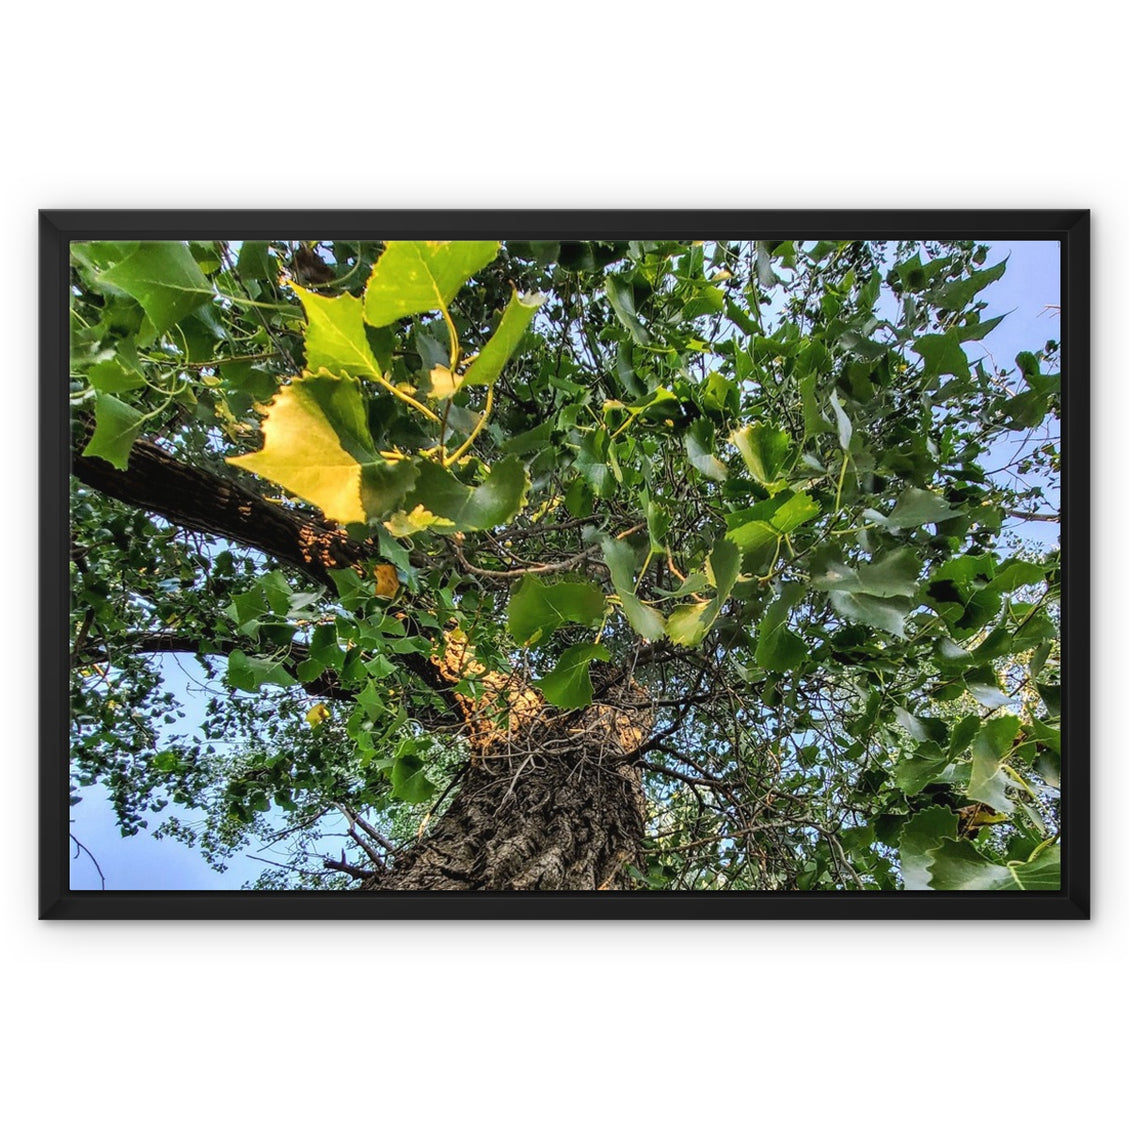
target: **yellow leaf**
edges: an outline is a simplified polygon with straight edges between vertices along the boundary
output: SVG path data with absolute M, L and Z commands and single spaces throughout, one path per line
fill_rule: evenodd
M 399 590 L 400 585 L 396 569 L 391 564 L 378 564 L 375 570 L 375 596 L 383 598 L 393 598 Z
M 309 710 L 306 715 L 306 720 L 310 724 L 311 728 L 315 728 L 330 717 L 330 711 L 324 703 L 318 703 Z
M 448 399 L 457 392 L 463 379 L 451 371 L 447 366 L 437 365 L 431 371 L 431 390 L 429 394 L 432 398 L 441 399 Z

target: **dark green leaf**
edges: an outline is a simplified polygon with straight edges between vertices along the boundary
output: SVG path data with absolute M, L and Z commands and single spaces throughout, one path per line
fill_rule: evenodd
M 1010 813 L 1014 807 L 1004 791 L 1010 780 L 1001 767 L 1016 737 L 1019 727 L 1019 719 L 1013 715 L 1005 715 L 985 721 L 973 743 L 971 774 L 966 793 L 969 799 L 984 803 L 999 812 Z
M 593 689 L 589 673 L 590 663 L 595 660 L 607 661 L 611 656 L 607 648 L 600 644 L 579 644 L 565 649 L 552 672 L 534 683 L 550 703 L 562 709 L 582 708 L 591 704 Z
M 102 458 L 122 472 L 127 469 L 130 451 L 144 421 L 142 413 L 113 396 L 105 393 L 98 393 L 95 402 L 95 430 L 83 451 L 84 455 Z
M 899 848 L 903 883 L 906 890 L 925 890 L 930 888 L 931 876 L 929 869 L 933 861 L 930 852 L 941 845 L 944 839 L 956 837 L 958 826 L 957 813 L 945 807 L 935 806 L 919 812 L 904 823 L 899 843 Z
M 508 629 L 512 638 L 521 645 L 531 645 L 546 641 L 555 629 L 565 623 L 575 623 L 592 626 L 600 622 L 603 615 L 605 601 L 602 591 L 594 584 L 587 581 L 561 581 L 546 584 L 533 574 L 522 579 L 511 597 L 507 612 Z
M 390 776 L 393 798 L 411 804 L 425 804 L 435 792 L 435 786 L 425 775 L 426 765 L 421 758 L 413 753 L 408 753 L 397 756 L 391 770 Z
M 124 291 L 139 302 L 157 334 L 161 334 L 197 308 L 212 301 L 216 295 L 184 242 L 142 242 L 133 253 L 98 276 L 98 281 Z

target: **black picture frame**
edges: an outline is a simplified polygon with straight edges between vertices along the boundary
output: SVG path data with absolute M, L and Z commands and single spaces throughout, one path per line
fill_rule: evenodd
M 645 211 L 42 211 L 39 216 L 40 262 L 40 728 L 39 916 L 56 919 L 204 919 L 269 918 L 308 919 L 484 918 L 599 919 L 1085 919 L 1090 915 L 1090 212 L 1069 210 Z M 67 398 L 69 246 L 71 240 L 387 238 L 390 233 L 402 238 L 612 239 L 636 238 L 865 239 L 937 238 L 1058 240 L 1061 247 L 1063 401 L 1062 406 L 1062 716 L 1066 734 L 1062 772 L 1063 886 L 1057 892 L 908 892 L 749 893 L 727 892 L 533 893 L 177 892 L 71 891 L 68 789 L 68 493 L 70 442 Z

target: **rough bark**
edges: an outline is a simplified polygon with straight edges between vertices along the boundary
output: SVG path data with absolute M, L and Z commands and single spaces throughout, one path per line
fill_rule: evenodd
M 364 889 L 454 891 L 487 890 L 612 890 L 624 887 L 628 865 L 640 866 L 640 848 L 646 813 L 640 772 L 632 757 L 650 729 L 650 715 L 643 705 L 601 705 L 563 715 L 540 714 L 497 741 L 481 741 L 451 806 L 417 844 L 399 856 L 390 870 L 367 881 Z
M 338 527 L 265 500 L 235 482 L 178 460 L 153 442 L 138 439 L 131 449 L 127 470 L 120 471 L 101 458 L 73 454 L 72 471 L 80 481 L 103 494 L 162 517 L 176 526 L 219 537 L 262 551 L 282 563 L 288 564 L 333 589 L 328 569 L 353 568 L 379 554 L 373 543 L 353 541 Z M 90 423 L 80 424 L 80 441 L 88 436 Z

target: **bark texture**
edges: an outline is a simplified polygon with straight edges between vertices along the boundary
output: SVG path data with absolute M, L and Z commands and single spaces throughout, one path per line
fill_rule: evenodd
M 597 704 L 586 710 L 555 716 L 542 708 L 537 717 L 521 723 L 500 740 L 487 740 L 478 746 L 453 804 L 417 844 L 399 856 L 391 870 L 367 881 L 366 890 L 612 890 L 622 888 L 628 865 L 640 865 L 640 846 L 646 814 L 640 772 L 631 759 L 650 728 L 650 714 L 641 703 Z

